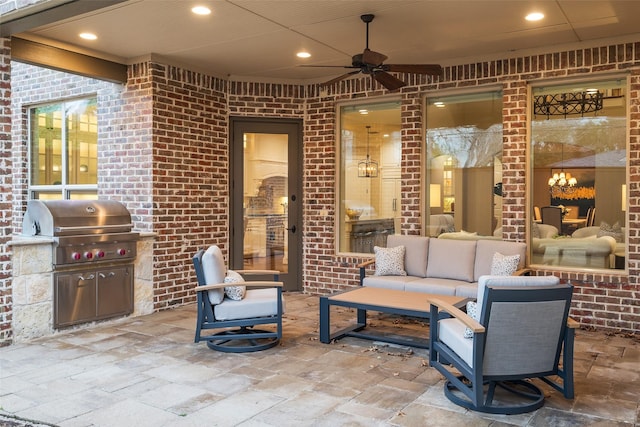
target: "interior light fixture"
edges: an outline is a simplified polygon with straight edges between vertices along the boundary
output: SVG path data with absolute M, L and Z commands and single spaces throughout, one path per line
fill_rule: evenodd
M 575 177 L 572 177 L 570 173 L 565 173 L 563 169 L 564 163 L 563 155 L 563 151 L 564 143 L 561 146 L 561 169 L 560 173 L 554 173 L 549 179 L 548 183 L 552 197 L 556 198 L 564 194 L 570 194 L 574 192 L 577 181 Z
M 208 7 L 204 6 L 194 6 L 191 10 L 194 14 L 198 15 L 202 15 L 202 16 L 211 14 L 211 10 Z
M 300 58 L 307 58 L 311 57 L 311 54 L 309 52 L 303 51 L 299 51 L 301 52 L 296 53 L 296 56 Z
M 95 40 L 97 39 L 97 35 L 92 33 L 86 32 L 84 32 L 79 34 L 79 37 L 85 40 Z
M 365 115 L 369 114 L 369 111 L 366 109 L 360 109 L 358 112 L 360 113 L 358 114 Z
M 529 21 L 533 22 L 542 20 L 544 18 L 544 14 L 540 12 L 534 12 L 527 14 L 525 17 L 526 20 Z
M 378 177 L 378 161 L 371 160 L 369 152 L 369 140 L 370 134 L 375 133 L 370 131 L 371 125 L 366 125 L 367 133 L 367 150 L 366 159 L 358 162 L 358 177 L 369 178 L 373 178 Z
M 434 106 L 438 108 L 443 108 L 445 106 L 444 102 L 440 101 L 437 101 L 433 103 Z

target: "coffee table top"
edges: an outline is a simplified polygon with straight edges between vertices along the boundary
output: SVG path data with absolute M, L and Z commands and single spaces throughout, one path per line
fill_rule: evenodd
M 438 299 L 459 308 L 463 307 L 470 298 L 457 296 L 414 292 L 371 287 L 366 286 L 328 296 L 328 300 L 376 306 L 418 311 L 430 311 L 430 299 Z

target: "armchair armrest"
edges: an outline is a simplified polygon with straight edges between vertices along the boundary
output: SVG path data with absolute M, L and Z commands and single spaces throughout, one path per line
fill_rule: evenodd
M 485 327 L 477 321 L 459 309 L 450 304 L 447 303 L 436 298 L 429 300 L 430 304 L 436 306 L 439 310 L 444 311 L 451 315 L 453 317 L 461 321 L 464 325 L 468 327 L 475 333 L 485 333 Z
M 279 275 L 281 272 L 277 270 L 233 270 L 242 275 L 250 276 L 253 275 L 263 275 L 270 274 L 276 276 L 274 275 Z
M 231 286 L 229 284 L 223 283 L 218 283 L 216 284 L 210 284 L 198 286 L 195 289 L 196 292 L 200 292 L 205 291 L 216 289 L 222 289 L 227 286 Z
M 243 285 L 247 287 L 248 288 L 282 288 L 283 286 L 283 282 L 271 281 L 247 281 L 249 282 L 244 282 L 244 284 L 240 283 L 241 284 L 234 284 L 237 285 Z M 226 285 L 229 286 L 229 284 Z
M 224 287 L 235 286 L 245 286 L 248 288 L 269 288 L 273 287 L 278 288 L 283 288 L 283 282 L 271 281 L 247 281 L 240 283 L 225 283 L 211 284 L 199 286 L 198 285 L 195 289 L 196 292 L 200 292 L 205 291 L 216 289 L 223 289 Z
M 571 329 L 578 329 L 580 326 L 579 322 L 578 322 L 573 319 L 569 317 L 567 319 L 567 327 Z

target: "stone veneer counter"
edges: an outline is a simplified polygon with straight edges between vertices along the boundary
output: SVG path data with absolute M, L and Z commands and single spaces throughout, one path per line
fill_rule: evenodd
M 54 288 L 53 251 L 55 243 L 54 238 L 39 236 L 26 236 L 16 235 L 9 243 L 12 250 L 12 260 L 13 272 L 12 293 L 13 339 L 15 343 L 53 334 L 55 330 L 53 326 L 53 300 Z M 131 316 L 138 316 L 153 313 L 153 284 L 152 253 L 156 233 L 140 233 L 140 238 L 137 243 L 137 256 L 134 263 L 134 308 Z

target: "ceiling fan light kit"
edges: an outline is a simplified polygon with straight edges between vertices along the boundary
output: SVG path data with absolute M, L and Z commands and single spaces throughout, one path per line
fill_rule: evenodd
M 373 20 L 376 15 L 370 14 L 363 14 L 360 19 L 366 24 L 366 44 L 363 52 L 352 56 L 352 64 L 348 66 L 340 66 L 304 65 L 301 67 L 331 67 L 336 68 L 356 69 L 321 84 L 322 87 L 330 86 L 347 78 L 360 73 L 372 75 L 370 76 L 388 90 L 396 90 L 406 85 L 406 83 L 393 75 L 389 72 L 420 74 L 438 76 L 442 75 L 442 67 L 437 64 L 383 64 L 388 57 L 381 53 L 373 51 L 369 49 L 369 25 Z

